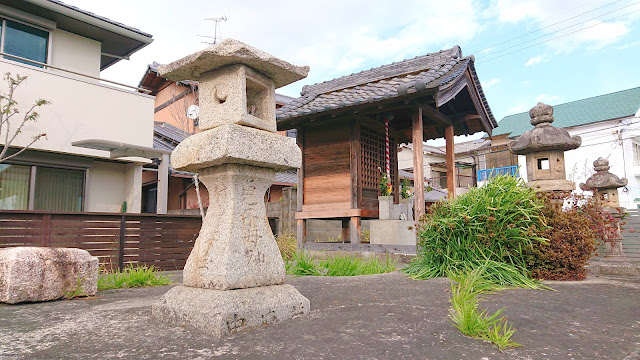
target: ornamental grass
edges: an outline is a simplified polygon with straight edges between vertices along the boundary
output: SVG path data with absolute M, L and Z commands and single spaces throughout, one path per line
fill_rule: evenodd
M 422 218 L 417 230 L 419 241 L 418 255 L 403 271 L 415 279 L 424 279 L 462 273 L 484 265 L 488 279 L 498 285 L 516 287 L 540 288 L 540 283 L 529 278 L 523 251 L 534 244 L 548 242 L 539 233 L 546 228 L 541 210 L 543 203 L 522 179 L 508 176 L 497 176 L 480 188 L 472 188 L 465 194 L 456 197 L 453 201 L 439 202 L 431 207 L 428 214 Z

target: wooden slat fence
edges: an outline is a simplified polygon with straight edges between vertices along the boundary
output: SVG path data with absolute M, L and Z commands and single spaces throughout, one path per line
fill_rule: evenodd
M 0 247 L 25 246 L 72 247 L 86 250 L 91 254 L 99 258 L 101 264 L 108 269 L 121 268 L 130 264 L 152 265 L 163 270 L 181 270 L 184 266 L 200 230 L 201 222 L 200 216 L 141 214 L 88 213 L 68 213 L 37 211 L 0 211 Z

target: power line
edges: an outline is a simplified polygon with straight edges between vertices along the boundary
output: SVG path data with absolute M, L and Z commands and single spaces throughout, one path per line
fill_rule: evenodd
M 548 28 L 565 22 L 587 14 L 622 1 L 624 0 L 617 0 L 586 12 L 574 16 L 552 24 L 541 28 L 521 35 L 507 40 L 476 51 L 472 51 L 471 54 L 478 53 L 492 48 L 518 39 L 532 34 Z M 534 23 L 534 25 L 544 22 L 544 20 Z M 573 11 L 570 10 L 563 13 Z
M 585 23 L 613 13 L 629 7 L 639 4 L 640 2 L 636 2 L 626 6 L 607 13 L 603 14 L 597 16 L 577 23 L 538 37 L 516 44 L 494 52 L 487 55 L 481 56 L 478 58 L 483 59 L 481 58 L 492 56 L 499 53 L 503 52 L 512 48 L 521 46 L 522 45 L 554 34 L 577 26 Z M 606 21 L 613 20 L 611 19 Z M 588 28 L 584 28 L 583 30 Z M 594 24 L 599 25 L 600 24 Z
M 546 40 L 517 50 L 481 61 L 477 62 L 477 64 L 486 62 L 490 61 L 512 54 L 549 42 L 575 33 L 586 30 L 593 27 L 598 26 L 616 19 L 635 13 L 640 11 L 640 9 L 630 12 L 621 15 L 601 22 L 569 33 Z

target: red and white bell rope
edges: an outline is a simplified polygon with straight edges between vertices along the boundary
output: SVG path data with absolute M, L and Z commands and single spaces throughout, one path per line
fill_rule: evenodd
M 389 121 L 388 117 L 385 116 L 384 122 L 385 126 L 385 161 L 386 159 L 385 166 L 386 172 L 389 178 L 391 177 L 390 170 L 390 151 L 389 130 Z

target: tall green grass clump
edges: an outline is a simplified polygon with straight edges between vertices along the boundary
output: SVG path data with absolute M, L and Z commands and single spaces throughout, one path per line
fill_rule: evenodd
M 373 258 L 365 259 L 355 256 L 342 256 L 328 257 L 321 260 L 317 260 L 306 251 L 300 251 L 295 253 L 291 261 L 286 262 L 286 269 L 288 274 L 298 276 L 351 276 L 380 274 L 395 271 L 397 267 L 396 263 L 387 256 L 385 262 L 374 257 Z
M 484 310 L 479 310 L 480 296 L 502 287 L 497 287 L 487 272 L 488 267 L 486 264 L 467 272 L 448 274 L 451 279 L 451 296 L 450 301 L 452 306 L 449 317 L 455 327 L 467 336 L 492 342 L 501 350 L 511 347 L 522 346 L 511 339 L 515 331 L 502 314 L 505 308 L 503 308 L 490 315 Z
M 105 290 L 123 288 L 158 286 L 167 285 L 171 283 L 171 282 L 167 275 L 159 271 L 153 266 L 148 267 L 138 265 L 134 267 L 133 265 L 128 265 L 125 269 L 100 273 L 98 280 L 98 290 Z
M 471 188 L 468 193 L 456 197 L 453 201 L 437 203 L 430 208 L 430 213 L 422 218 L 417 230 L 419 237 L 419 246 L 418 255 L 404 271 L 413 279 L 424 279 L 445 276 L 451 273 L 457 274 L 485 266 L 488 278 L 496 284 L 510 286 L 536 287 L 539 283 L 530 281 L 523 256 L 524 250 L 536 243 L 547 241 L 538 234 L 545 226 L 541 210 L 543 203 L 536 196 L 535 192 L 525 184 L 522 179 L 508 176 L 497 176 L 480 188 Z

